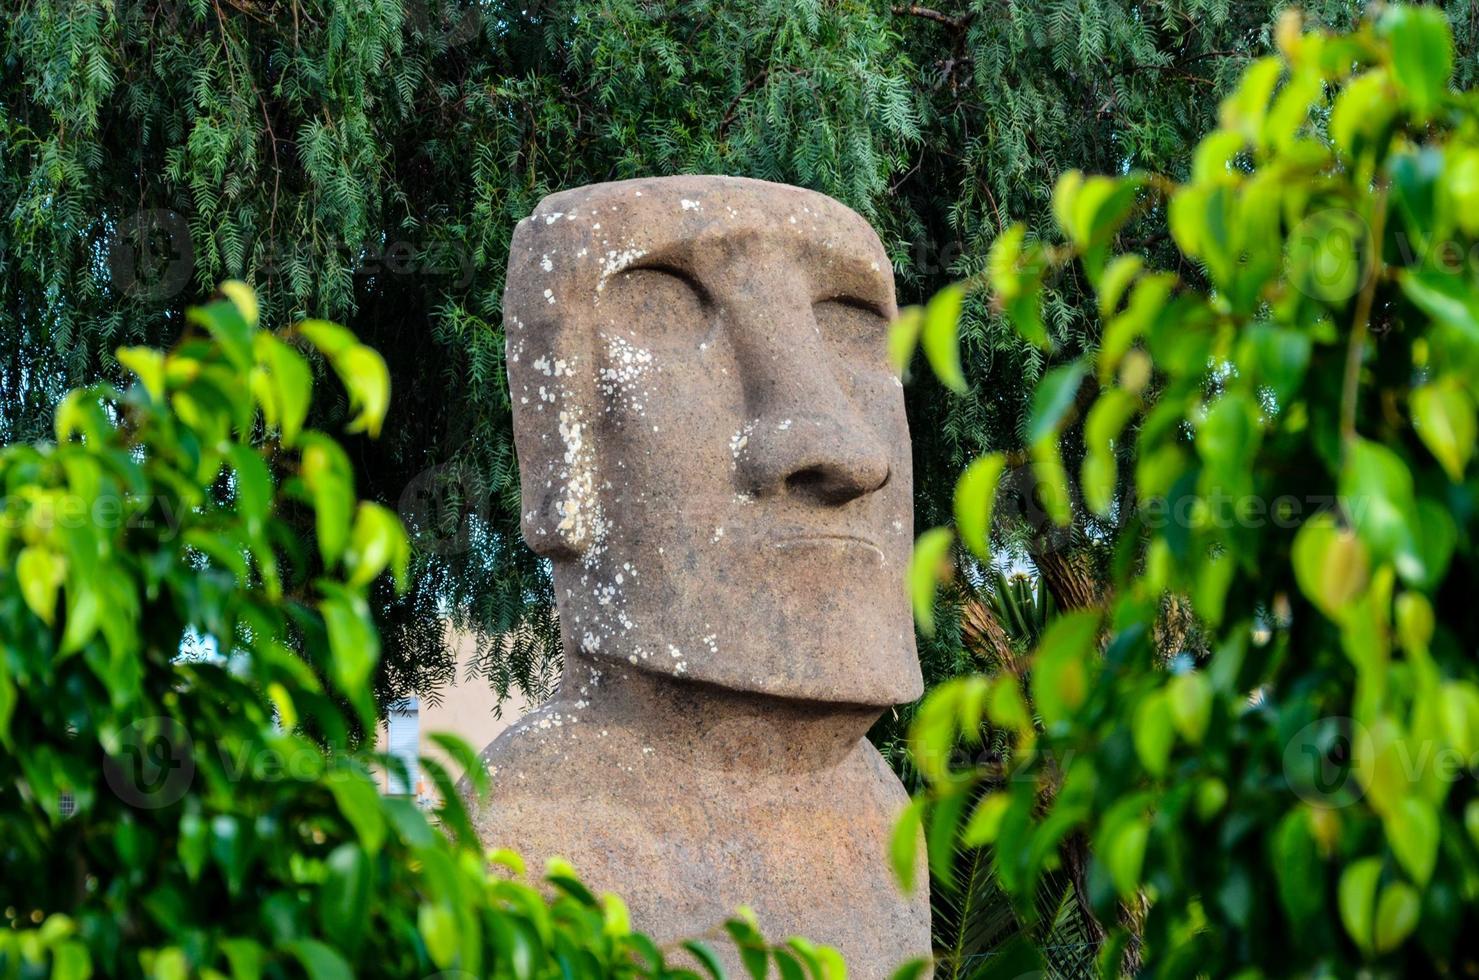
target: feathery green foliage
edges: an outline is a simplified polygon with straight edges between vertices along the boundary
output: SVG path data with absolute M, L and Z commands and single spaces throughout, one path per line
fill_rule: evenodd
M 502 363 L 500 292 L 510 228 L 545 192 L 593 181 L 672 172 L 725 172 L 801 184 L 832 194 L 870 217 L 889 245 L 907 302 L 984 266 L 988 246 L 1011 214 L 1045 228 L 1049 188 L 1067 166 L 1117 173 L 1129 165 L 1182 173 L 1193 138 L 1210 123 L 1215 96 L 1267 39 L 1273 3 L 974 0 L 956 9 L 779 0 L 502 3 L 481 0 L 18 0 L 0 32 L 0 440 L 44 434 L 54 402 L 69 385 L 120 376 L 112 349 L 174 336 L 189 292 L 233 275 L 254 283 L 270 316 L 326 315 L 346 322 L 387 357 L 397 395 L 383 438 L 350 446 L 361 491 L 403 513 L 417 548 L 412 590 L 402 598 L 380 588 L 373 603 L 386 643 L 380 690 L 432 693 L 451 676 L 440 611 L 480 632 L 478 672 L 541 693 L 554 651 L 548 575 L 519 542 L 517 484 Z M 982 448 L 1008 442 L 1024 423 L 1020 381 L 1035 378 L 1041 358 L 1003 333 L 1001 317 L 973 302 L 965 317 L 967 395 L 950 397 L 922 384 L 912 396 L 921 516 L 941 520 L 957 466 Z M 1046 302 L 1052 335 L 1072 343 L 1093 334 L 1068 291 Z M 946 648 L 929 655 L 932 674 L 953 672 L 956 658 Z M 1338 26 L 1355 4 L 1330 2 L 1319 15 Z

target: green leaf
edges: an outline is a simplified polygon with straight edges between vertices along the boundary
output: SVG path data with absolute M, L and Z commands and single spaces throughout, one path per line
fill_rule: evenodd
M 1296 922 L 1313 921 L 1324 909 L 1326 887 L 1317 845 L 1311 828 L 1308 810 L 1296 807 L 1281 821 L 1271 836 L 1272 857 L 1280 900 L 1290 921 Z
M 1056 433 L 1060 424 L 1075 402 L 1078 391 L 1085 376 L 1088 372 L 1088 364 L 1082 360 L 1076 360 L 1052 369 L 1040 380 L 1034 392 L 1025 439 L 1030 444 L 1034 444 Z
M 259 320 L 259 304 L 254 290 L 247 284 L 239 280 L 228 280 L 220 283 L 219 290 L 236 308 L 238 312 L 249 327 L 255 328 Z
M 1416 509 L 1412 477 L 1401 457 L 1385 445 L 1358 437 L 1348 448 L 1339 481 L 1339 491 L 1354 528 L 1377 561 L 1393 560 L 1414 548 L 1414 529 L 1410 520 Z
M 782 980 L 806 980 L 806 974 L 797 958 L 785 949 L 775 948 L 770 952 Z
M 626 904 L 619 896 L 611 892 L 604 892 L 601 897 L 601 902 L 604 934 L 611 937 L 622 937 L 628 935 L 631 931 L 630 913 Z
M 319 319 L 307 319 L 300 322 L 295 329 L 306 338 L 328 359 L 332 362 L 335 358 L 356 346 L 358 341 L 353 332 L 339 324 Z
M 1366 547 L 1354 533 L 1338 526 L 1332 515 L 1326 513 L 1317 515 L 1304 523 L 1296 535 L 1292 550 L 1292 561 L 1297 582 L 1305 596 L 1330 619 L 1337 619 L 1341 610 L 1365 592 L 1370 578 L 1370 561 Z
M 253 328 L 243 316 L 241 311 L 231 300 L 216 300 L 202 306 L 193 306 L 186 309 L 186 320 L 202 327 L 216 340 L 234 367 L 243 372 L 249 371 L 252 363 Z
M 723 980 L 725 974 L 721 963 L 710 947 L 701 941 L 693 940 L 681 943 L 682 948 L 689 952 L 703 967 L 712 980 Z
M 918 958 L 906 962 L 901 966 L 890 976 L 890 980 L 920 980 L 925 977 L 932 962 L 927 958 Z
M 333 362 L 349 394 L 350 411 L 356 413 L 346 428 L 348 432 L 365 432 L 373 438 L 379 437 L 390 403 L 390 378 L 388 367 L 379 353 L 368 346 L 357 344 L 338 356 Z
M 1086 503 L 1097 514 L 1107 514 L 1113 502 L 1113 494 L 1118 476 L 1118 467 L 1114 451 L 1114 443 L 1139 406 L 1139 400 L 1135 394 L 1123 388 L 1111 388 L 1101 394 L 1087 415 L 1083 431 L 1086 453 L 1082 469 L 1081 481 Z
M 1071 503 L 1068 490 L 1068 480 L 1060 452 L 1058 437 L 1053 433 L 1030 445 L 1030 451 L 1038 496 L 1049 517 L 1060 527 L 1067 527 L 1072 521 Z
M 460 736 L 447 732 L 433 732 L 426 737 L 457 763 L 475 793 L 485 793 L 490 789 L 488 773 L 476 749 Z
M 325 935 L 332 936 L 343 948 L 353 948 L 358 944 L 368 920 L 367 914 L 373 886 L 373 876 L 371 862 L 363 849 L 355 843 L 347 842 L 335 848 L 325 860 L 326 876 L 317 905 L 318 916 Z
M 906 576 L 915 616 L 921 630 L 931 636 L 934 628 L 934 605 L 937 585 L 950 573 L 949 552 L 954 536 L 948 528 L 934 528 L 920 535 L 916 542 Z
M 364 693 L 379 654 L 378 635 L 368 606 L 363 598 L 335 585 L 318 605 L 328 632 L 330 654 L 327 673 L 341 692 L 350 697 Z M 324 582 L 320 586 L 328 590 L 330 583 Z
M 327 783 L 341 814 L 355 831 L 360 843 L 370 855 L 377 854 L 385 839 L 386 833 L 385 815 L 382 811 L 380 795 L 372 781 L 361 771 L 356 768 L 345 767 L 336 771 L 328 777 Z
M 1412 934 L 1419 920 L 1421 905 L 1420 896 L 1414 888 L 1403 882 L 1393 882 L 1384 888 L 1377 904 L 1374 927 L 1374 949 L 1378 955 L 1397 949 Z
M 1102 384 L 1109 384 L 1121 360 L 1138 338 L 1145 334 L 1170 301 L 1171 292 L 1177 281 L 1175 276 L 1167 273 L 1151 273 L 1143 276 L 1134 284 L 1126 308 L 1107 321 L 1101 339 L 1098 360 L 1098 378 Z
M 1422 386 L 1412 391 L 1411 400 L 1414 427 L 1419 437 L 1443 467 L 1453 482 L 1461 484 L 1466 466 L 1472 457 L 1479 428 L 1476 424 L 1476 407 L 1472 398 L 1462 386 L 1450 378 Z
M 1399 801 L 1393 809 L 1385 815 L 1384 820 L 1387 841 L 1399 863 L 1419 886 L 1426 886 L 1432 875 L 1438 852 L 1440 831 L 1438 814 L 1431 804 L 1417 796 L 1407 796 Z
M 1149 837 L 1150 824 L 1148 818 L 1142 817 L 1117 821 L 1102 839 L 1101 854 L 1115 888 L 1122 900 L 1131 901 L 1137 896 Z
M 403 591 L 406 587 L 410 548 L 406 532 L 397 514 L 380 505 L 369 502 L 361 502 L 357 511 L 347 550 L 344 557 L 346 567 L 349 571 L 348 583 L 352 588 L 368 585 L 388 567 L 392 567 L 398 588 Z
M 996 842 L 1002 823 L 1013 800 L 1008 793 L 996 792 L 983 796 L 977 804 L 961 835 L 961 842 L 969 847 L 983 847 Z
M 1133 174 L 1125 177 L 1091 176 L 1084 179 L 1072 202 L 1072 225 L 1070 229 L 1075 244 L 1081 249 L 1089 249 L 1105 243 L 1118 232 L 1131 215 L 1140 190 L 1144 185 L 1144 177 Z
M 905 808 L 894 826 L 890 841 L 890 860 L 895 876 L 906 893 L 913 893 L 919 848 L 922 832 L 922 821 L 925 804 L 924 798 L 914 798 Z
M 924 321 L 924 309 L 918 306 L 908 306 L 900 310 L 897 318 L 890 327 L 888 340 L 889 356 L 897 374 L 904 376 L 916 348 Z
M 119 347 L 115 353 L 120 363 L 134 373 L 139 379 L 146 392 L 155 403 L 162 403 L 164 399 L 165 385 L 165 355 L 161 351 L 147 347 Z
M 350 532 L 350 514 L 354 501 L 353 478 L 348 457 L 336 442 L 318 433 L 306 433 L 304 437 L 300 470 L 304 486 L 308 489 L 315 513 L 318 546 L 325 563 L 331 567 L 337 562 L 347 546 Z
M 1051 207 L 1059 228 L 1070 238 L 1076 237 L 1075 214 L 1077 198 L 1084 185 L 1085 177 L 1082 171 L 1075 169 L 1063 172 L 1055 183 L 1052 195 Z
M 52 961 L 51 980 L 88 980 L 93 974 L 91 955 L 86 945 L 77 939 L 58 943 L 52 950 Z
M 1346 930 L 1358 947 L 1369 954 L 1374 948 L 1374 922 L 1377 884 L 1381 873 L 1381 859 L 1373 857 L 1357 861 L 1345 869 L 1341 876 L 1338 888 L 1338 902 L 1341 919 Z
M 1288 242 L 1288 270 L 1291 283 L 1307 296 L 1334 305 L 1342 304 L 1354 297 L 1364 282 L 1364 271 L 1367 260 L 1369 231 L 1361 217 L 1349 210 L 1341 208 L 1323 208 L 1308 215 L 1290 234 Z
M 1095 649 L 1100 625 L 1100 615 L 1094 610 L 1079 610 L 1059 615 L 1045 630 L 1033 659 L 1031 682 L 1033 700 L 1046 725 L 1050 728 L 1067 722 L 1088 698 L 1091 680 L 1089 657 Z
M 268 426 L 279 430 L 283 444 L 290 447 L 296 444 L 309 408 L 312 392 L 312 373 L 307 363 L 297 351 L 271 334 L 259 332 L 254 338 L 257 367 L 252 374 L 253 392 L 262 409 Z
M 423 901 L 419 908 L 417 918 L 417 927 L 426 945 L 427 952 L 434 964 L 443 969 L 447 969 L 456 961 L 460 941 L 455 911 L 442 901 Z
M 753 980 L 765 980 L 769 960 L 764 943 L 755 931 L 752 924 L 738 918 L 732 918 L 725 923 L 726 930 L 730 933 L 739 954 L 742 965 Z
M 1167 688 L 1167 693 L 1171 716 L 1177 730 L 1186 741 L 1194 745 L 1200 744 L 1210 723 L 1213 693 L 1211 685 L 1204 674 L 1199 671 L 1191 671 L 1173 677 Z
M 1434 321 L 1454 326 L 1471 339 L 1479 339 L 1479 298 L 1463 278 L 1426 266 L 1418 270 L 1406 269 L 1399 273 L 1399 282 L 1406 297 Z
M 1000 453 L 991 453 L 978 458 L 967 467 L 957 482 L 954 494 L 954 513 L 957 531 L 963 543 L 978 557 L 985 561 L 990 561 L 989 535 L 996 491 L 1006 464 L 1005 456 Z
M 250 446 L 239 443 L 233 443 L 228 446 L 227 454 L 235 474 L 235 501 L 237 514 L 243 519 L 249 538 L 256 539 L 263 534 L 266 521 L 271 510 L 274 493 L 273 481 L 266 462 L 258 452 Z
M 50 627 L 54 623 L 57 595 L 66 572 L 66 561 L 60 554 L 44 546 L 32 545 L 22 549 L 16 559 L 16 574 L 24 601 L 34 614 Z
M 13 746 L 10 730 L 10 724 L 18 699 L 16 688 L 11 676 L 6 656 L 0 656 L 0 744 L 9 748 Z
M 1140 255 L 1126 254 L 1118 256 L 1109 263 L 1097 283 L 1098 306 L 1101 317 L 1108 319 L 1117 308 L 1122 297 L 1145 264 Z
M 298 961 L 310 980 L 353 980 L 354 972 L 348 961 L 333 947 L 314 939 L 299 939 L 284 944 L 284 949 Z
M 966 383 L 961 368 L 959 349 L 958 326 L 965 295 L 962 286 L 950 285 L 940 290 L 928 303 L 925 310 L 922 332 L 922 344 L 926 358 L 939 380 L 955 393 L 965 393 Z
M 1173 742 L 1173 731 L 1171 711 L 1164 691 L 1155 691 L 1142 699 L 1134 714 L 1132 728 L 1133 740 L 1137 754 L 1145 768 L 1150 774 L 1158 778 L 1164 776 Z
M 1390 79 L 1385 69 L 1378 68 L 1356 77 L 1345 84 L 1336 97 L 1330 115 L 1329 130 L 1333 143 L 1347 160 L 1355 160 L 1376 146 L 1395 118 L 1397 107 Z
M 1275 87 L 1283 70 L 1283 60 L 1275 55 L 1269 55 L 1252 62 L 1244 71 L 1236 90 L 1221 103 L 1220 110 L 1220 123 L 1224 128 L 1239 131 L 1250 143 L 1262 137 L 1265 120 Z
M 1418 120 L 1426 120 L 1446 96 L 1454 62 L 1453 39 L 1445 14 L 1439 8 L 1398 4 L 1387 8 L 1379 23 L 1382 32 L 1391 42 L 1393 77 Z

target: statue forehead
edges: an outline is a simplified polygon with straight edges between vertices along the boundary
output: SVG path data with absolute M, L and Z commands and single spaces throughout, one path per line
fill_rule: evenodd
M 632 180 L 587 186 L 550 195 L 517 227 L 512 241 L 505 309 L 517 328 L 548 320 L 566 320 L 600 310 L 608 282 L 624 270 L 645 265 L 679 265 L 700 279 L 712 271 L 704 260 L 726 256 L 768 259 L 737 270 L 743 278 L 777 281 L 796 276 L 809 276 L 818 289 L 835 283 L 839 291 L 893 307 L 892 275 L 887 256 L 875 232 L 860 215 L 829 197 L 806 189 L 743 178 L 681 176 Z

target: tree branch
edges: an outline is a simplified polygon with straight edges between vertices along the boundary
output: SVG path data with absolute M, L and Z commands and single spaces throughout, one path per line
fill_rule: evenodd
M 892 7 L 892 12 L 897 15 L 908 15 L 934 21 L 957 30 L 963 30 L 974 17 L 974 13 L 970 12 L 953 16 L 934 9 L 917 5 Z

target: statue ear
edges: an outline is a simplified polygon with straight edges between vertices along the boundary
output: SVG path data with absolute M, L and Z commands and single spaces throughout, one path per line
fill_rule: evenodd
M 601 537 L 605 528 L 598 488 L 595 435 L 589 422 L 598 393 L 593 375 L 594 363 L 587 355 L 588 343 L 582 343 L 584 324 L 573 324 L 548 312 L 546 303 L 523 303 L 513 275 L 505 295 L 506 362 L 520 480 L 523 537 L 534 552 L 555 560 L 580 557 Z
M 523 508 L 521 526 L 525 541 L 535 553 L 553 560 L 578 558 L 590 544 L 583 525 L 577 522 L 568 486 L 548 463 L 529 465 L 521 451 L 521 492 Z

